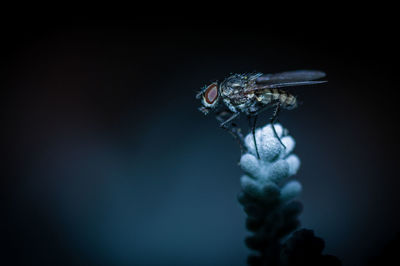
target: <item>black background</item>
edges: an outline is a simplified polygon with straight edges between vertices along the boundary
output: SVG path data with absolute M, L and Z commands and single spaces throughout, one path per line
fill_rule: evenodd
M 327 73 L 328 84 L 292 90 L 304 104 L 295 110 L 283 112 L 280 119 L 297 141 L 296 153 L 303 163 L 297 177 L 305 188 L 300 199 L 305 205 L 301 220 L 304 227 L 312 229 L 326 241 L 326 252 L 338 256 L 345 265 L 363 265 L 374 256 L 378 256 L 384 246 L 399 230 L 397 152 L 397 52 L 396 33 L 390 7 L 363 9 L 320 7 L 319 11 L 294 10 L 293 14 L 282 7 L 278 9 L 239 5 L 230 10 L 209 10 L 196 15 L 192 9 L 179 16 L 174 13 L 143 15 L 140 8 L 114 14 L 93 12 L 74 15 L 68 12 L 14 13 L 2 19 L 2 45 L 1 76 L 3 125 L 2 152 L 4 167 L 1 189 L 4 205 L 1 231 L 2 259 L 9 264 L 69 265 L 73 264 L 244 265 L 248 251 L 243 242 L 245 236 L 244 215 L 236 200 L 241 172 L 237 164 L 240 154 L 236 144 L 217 124 L 213 117 L 204 117 L 196 108 L 200 105 L 193 97 L 201 87 L 215 80 L 221 80 L 229 74 L 256 71 L 268 73 L 299 69 L 320 69 Z M 260 123 L 268 121 L 269 114 L 265 114 Z

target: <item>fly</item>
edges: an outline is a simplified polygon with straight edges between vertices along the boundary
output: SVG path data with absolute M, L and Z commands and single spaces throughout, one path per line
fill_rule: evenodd
M 228 130 L 239 140 L 243 150 L 243 137 L 239 129 L 232 123 L 230 128 L 228 125 L 242 113 L 248 117 L 249 123 L 252 129 L 253 139 L 256 149 L 257 157 L 260 158 L 255 137 L 255 132 L 257 117 L 260 113 L 268 109 L 273 108 L 273 114 L 270 120 L 275 137 L 279 140 L 280 144 L 285 148 L 275 129 L 274 125 L 281 109 L 291 110 L 298 106 L 297 97 L 281 88 L 318 84 L 326 82 L 316 80 L 326 76 L 324 72 L 313 70 L 298 70 L 273 74 L 254 73 L 248 74 L 232 74 L 220 83 L 216 82 L 204 87 L 196 96 L 197 99 L 201 99 L 202 106 L 198 109 L 206 115 L 212 112 L 216 112 L 216 118 L 220 122 L 220 126 Z M 250 118 L 254 118 L 252 124 Z

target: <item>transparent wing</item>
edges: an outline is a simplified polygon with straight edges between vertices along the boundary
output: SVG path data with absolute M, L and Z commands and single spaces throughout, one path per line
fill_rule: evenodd
M 316 82 L 310 82 L 311 81 L 325 77 L 326 75 L 324 72 L 315 70 L 298 70 L 296 71 L 292 71 L 284 72 L 273 74 L 264 74 L 257 78 L 256 81 L 257 84 L 270 85 L 287 84 L 291 84 L 282 87 L 292 86 L 316 84 Z M 297 83 L 296 85 L 292 84 Z M 311 83 L 305 83 L 309 82 Z M 318 83 L 322 82 L 317 82 Z
M 262 84 L 260 84 L 256 86 L 245 91 L 245 94 L 248 94 L 256 92 L 261 93 L 266 90 L 279 88 L 290 87 L 300 86 L 318 84 L 325 83 L 328 81 L 299 81 L 297 82 L 293 82 L 279 83 L 266 85 Z

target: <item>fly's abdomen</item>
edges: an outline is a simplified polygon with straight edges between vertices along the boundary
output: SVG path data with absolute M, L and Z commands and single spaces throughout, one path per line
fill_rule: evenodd
M 278 92 L 275 94 L 279 95 L 279 97 L 278 99 L 282 106 L 283 107 L 287 109 L 292 109 L 296 107 L 297 107 L 297 100 L 295 96 L 285 91 L 281 90 L 278 90 L 274 89 Z
M 263 91 L 263 102 L 264 104 L 268 104 L 274 102 L 279 102 L 283 108 L 290 109 L 297 107 L 297 100 L 295 96 L 285 91 L 277 89 L 267 89 Z

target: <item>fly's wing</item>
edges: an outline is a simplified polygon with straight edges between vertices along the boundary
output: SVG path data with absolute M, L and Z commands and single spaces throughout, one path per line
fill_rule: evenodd
M 249 90 L 251 91 L 267 89 L 273 89 L 278 88 L 291 87 L 300 86 L 318 84 L 325 83 L 328 81 L 297 81 L 293 82 L 290 82 L 280 83 L 265 85 L 259 85 L 255 86 L 255 88 Z
M 279 88 L 290 87 L 300 86 L 318 84 L 325 83 L 328 81 L 299 81 L 297 82 L 291 82 L 281 83 L 266 85 L 261 85 L 259 84 L 253 87 L 248 89 L 244 92 L 245 94 L 258 93 L 262 93 L 267 90 Z
M 326 76 L 324 72 L 320 71 L 308 70 L 297 70 L 299 71 L 281 72 L 283 73 L 260 75 L 256 80 L 255 85 L 245 91 L 245 94 L 255 93 L 256 92 L 261 93 L 266 90 L 273 89 L 288 87 L 292 87 L 309 85 L 320 84 L 328 81 L 321 81 L 315 80 Z
M 289 84 L 291 85 L 281 86 L 280 87 L 294 86 L 301 85 L 309 85 L 311 84 L 322 83 L 313 81 L 327 76 L 324 72 L 315 70 L 298 70 L 296 71 L 291 71 L 273 74 L 264 74 L 256 78 L 256 84 L 268 85 Z M 276 87 L 270 87 L 273 88 L 278 88 Z

